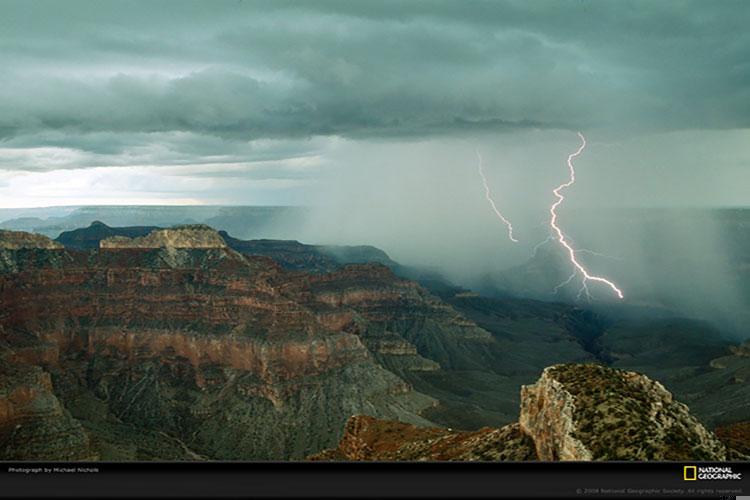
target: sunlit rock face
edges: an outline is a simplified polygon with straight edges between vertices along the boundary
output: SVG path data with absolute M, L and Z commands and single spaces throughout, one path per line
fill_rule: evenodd
M 217 232 L 208 226 L 202 225 L 185 225 L 167 229 L 158 229 L 144 236 L 132 238 L 125 236 L 113 236 L 100 241 L 100 248 L 222 248 L 226 248 L 227 244 Z

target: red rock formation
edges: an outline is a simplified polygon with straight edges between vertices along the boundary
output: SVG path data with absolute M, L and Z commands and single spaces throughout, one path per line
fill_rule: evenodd
M 351 322 L 352 312 L 339 311 L 316 314 L 298 303 L 293 295 L 282 292 L 284 282 L 301 276 L 282 272 L 276 267 L 264 268 L 265 258 L 259 262 L 224 250 L 210 263 L 220 268 L 152 269 L 133 266 L 119 267 L 121 256 L 112 255 L 116 251 L 108 250 L 93 263 L 61 269 L 29 269 L 16 274 L 0 276 L 0 302 L 7 313 L 1 322 L 6 330 L 21 329 L 36 331 L 39 339 L 47 343 L 49 349 L 43 353 L 36 347 L 28 353 L 16 351 L 14 357 L 41 364 L 54 364 L 58 350 L 76 350 L 84 346 L 88 356 L 115 350 L 134 363 L 139 357 L 156 356 L 168 349 L 185 358 L 195 367 L 211 363 L 254 373 L 265 379 L 287 379 L 319 373 L 368 358 L 367 351 L 357 336 L 340 330 Z M 127 250 L 133 260 L 147 259 L 152 253 Z
M 384 315 L 383 305 L 405 302 L 427 314 L 446 312 L 415 284 L 397 279 L 383 266 L 352 266 L 324 278 L 283 270 L 270 258 L 244 256 L 228 248 L 105 248 L 90 252 L 58 250 L 6 250 L 0 271 L 0 356 L 9 362 L 40 367 L 56 376 L 56 389 L 75 399 L 79 393 L 95 393 L 118 419 L 145 426 L 164 425 L 163 430 L 195 440 L 192 444 L 210 456 L 226 458 L 297 458 L 334 443 L 342 428 L 336 424 L 326 431 L 304 430 L 321 422 L 342 421 L 352 410 L 427 424 L 417 412 L 434 404 L 434 399 L 414 392 L 409 385 L 377 364 L 362 333 L 370 330 L 366 323 Z M 416 349 L 404 339 L 382 343 L 382 351 L 417 359 Z M 232 436 L 235 443 L 212 450 L 218 434 Z M 188 421 L 211 430 L 210 436 L 184 427 Z M 181 235 L 169 235 L 168 241 L 186 242 Z M 423 360 L 420 369 L 433 369 L 428 360 Z M 194 402 L 187 406 L 182 402 L 185 397 Z M 396 309 L 401 316 L 409 313 L 404 309 Z M 4 402 L 3 413 L 11 412 Z
M 499 429 L 484 428 L 477 431 L 468 432 L 434 427 L 420 427 L 395 421 L 386 421 L 364 416 L 354 416 L 347 422 L 343 436 L 337 448 L 325 451 L 310 457 L 312 461 L 333 460 L 362 461 L 391 461 L 396 460 L 419 461 L 493 461 L 504 460 L 523 461 L 536 459 L 533 441 L 520 432 L 518 424 L 512 424 Z

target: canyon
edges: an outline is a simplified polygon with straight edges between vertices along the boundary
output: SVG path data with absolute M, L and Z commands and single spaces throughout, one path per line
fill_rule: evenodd
M 587 367 L 591 362 L 634 363 L 654 354 L 632 350 L 627 342 L 639 331 L 631 325 L 611 325 L 597 315 L 566 305 L 533 301 L 488 299 L 438 283 L 438 290 L 404 277 L 409 272 L 372 247 L 323 247 L 276 240 L 242 241 L 204 225 L 184 225 L 171 228 L 110 228 L 98 222 L 87 228 L 63 234 L 57 240 L 8 230 L 0 234 L 0 455 L 3 459 L 112 460 L 296 460 L 333 450 L 354 431 L 392 421 L 414 430 L 419 439 L 454 428 L 468 434 L 444 436 L 445 447 L 464 459 L 525 459 L 545 455 L 528 447 L 531 439 L 518 415 L 533 396 L 518 389 L 537 380 L 545 367 L 562 362 Z M 700 418 L 717 426 L 740 423 L 748 405 L 744 375 L 748 365 L 743 345 L 717 339 L 697 348 L 702 352 L 678 373 L 658 367 L 665 380 L 696 402 Z M 691 365 L 709 379 L 710 390 L 685 385 Z M 735 397 L 716 415 L 712 403 L 732 392 Z M 506 447 L 483 446 L 482 442 L 512 443 Z M 399 455 L 419 459 L 421 451 L 413 451 Z

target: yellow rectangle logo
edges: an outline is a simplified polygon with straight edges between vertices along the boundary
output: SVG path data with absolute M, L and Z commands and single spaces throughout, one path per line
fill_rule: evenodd
M 683 477 L 685 481 L 693 481 L 697 480 L 697 466 L 684 466 L 684 473 Z

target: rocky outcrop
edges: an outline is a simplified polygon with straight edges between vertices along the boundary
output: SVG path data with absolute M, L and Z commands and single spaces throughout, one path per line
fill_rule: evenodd
M 674 400 L 671 394 L 659 383 L 641 374 L 589 364 L 585 365 L 557 365 L 546 368 L 536 384 L 522 387 L 520 418 L 521 429 L 534 440 L 539 458 L 543 460 L 726 460 L 726 447 L 694 417 L 689 412 L 687 406 Z
M 495 429 L 485 428 L 473 432 L 431 427 L 421 427 L 360 416 L 350 417 L 338 446 L 310 457 L 314 460 L 573 460 L 707 460 L 746 459 L 747 425 L 740 424 L 722 429 L 721 436 L 735 448 L 728 455 L 726 446 L 690 414 L 686 406 L 676 401 L 662 385 L 640 374 L 589 364 L 568 364 L 547 367 L 536 384 L 522 387 L 519 422 Z
M 533 436 L 538 456 L 543 460 L 592 460 L 593 456 L 590 450 L 574 435 L 575 427 L 573 415 L 575 407 L 572 396 L 563 389 L 560 383 L 544 375 L 534 386 L 522 386 L 520 423 L 524 432 Z
M 386 421 L 364 416 L 353 416 L 347 422 L 343 436 L 337 448 L 312 456 L 310 460 L 381 461 L 518 461 L 534 460 L 536 456 L 533 443 L 530 438 L 521 432 L 518 424 L 512 424 L 499 429 L 484 428 L 471 432 L 431 427 L 420 427 L 395 421 Z
M 47 237 L 42 235 L 17 231 L 0 230 L 0 250 L 38 249 L 62 249 L 63 246 Z
M 125 236 L 114 236 L 100 241 L 100 249 L 118 249 L 137 248 L 141 249 L 156 248 L 197 248 L 201 249 L 216 248 L 226 248 L 227 244 L 215 230 L 206 225 L 184 225 L 166 229 L 158 229 L 145 236 L 133 238 L 129 238 Z

